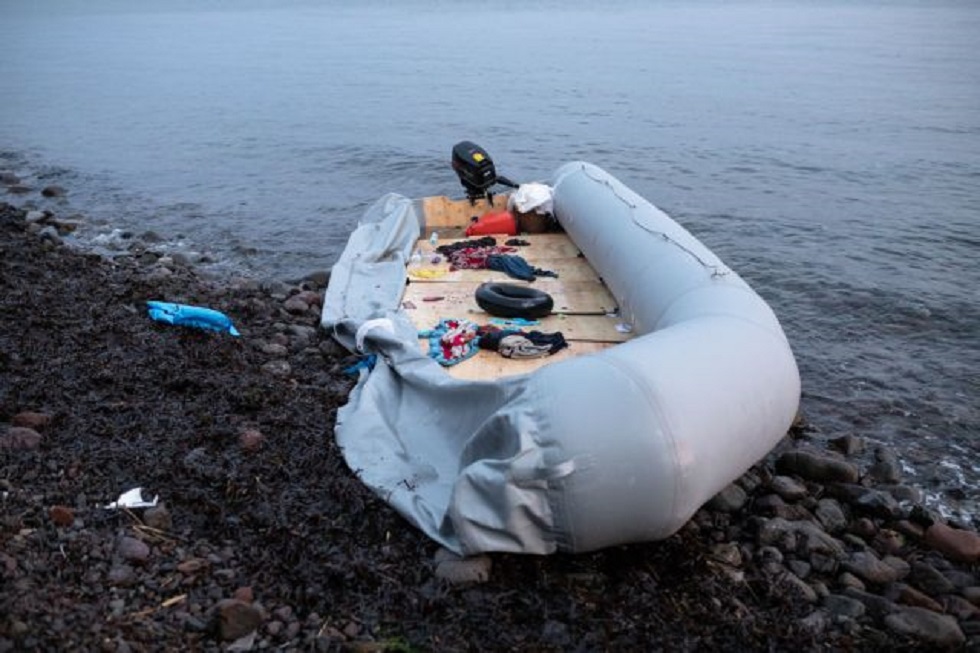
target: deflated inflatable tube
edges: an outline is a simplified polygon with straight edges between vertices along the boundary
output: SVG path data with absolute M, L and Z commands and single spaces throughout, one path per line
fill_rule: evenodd
M 522 285 L 493 282 L 489 282 L 480 285 L 475 292 L 475 298 L 478 305 L 489 314 L 499 317 L 516 318 L 541 318 L 550 314 L 554 305 L 552 297 L 546 293 L 537 289 Z

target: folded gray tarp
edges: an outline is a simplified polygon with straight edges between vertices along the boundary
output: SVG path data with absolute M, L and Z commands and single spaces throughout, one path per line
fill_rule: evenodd
M 490 382 L 455 380 L 420 350 L 416 329 L 400 307 L 408 260 L 423 225 L 411 199 L 386 195 L 367 211 L 334 268 L 326 294 L 321 324 L 348 348 L 379 355 L 372 371 L 363 370 L 346 406 L 339 411 L 335 435 L 348 463 L 361 479 L 426 534 L 457 553 L 586 551 L 621 543 L 662 539 L 676 531 L 707 500 L 765 455 L 787 431 L 798 408 L 800 383 L 795 360 L 778 321 L 765 302 L 710 251 L 664 213 L 595 166 L 576 161 L 560 168 L 553 178 L 555 217 L 601 276 L 619 303 L 622 319 L 632 324 L 636 337 L 622 345 L 544 366 L 533 373 Z

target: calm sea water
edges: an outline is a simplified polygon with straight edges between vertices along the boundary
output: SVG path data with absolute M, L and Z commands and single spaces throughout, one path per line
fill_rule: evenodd
M 457 140 L 473 139 L 490 151 L 500 172 L 516 180 L 546 179 L 559 164 L 578 157 L 599 164 L 676 217 L 749 281 L 776 308 L 797 355 L 804 380 L 804 410 L 822 437 L 857 434 L 901 452 L 909 479 L 966 521 L 976 515 L 980 481 L 980 91 L 980 7 L 977 3 L 767 2 L 587 2 L 583 0 L 468 3 L 431 0 L 392 2 L 155 1 L 0 1 L 0 168 L 17 172 L 38 186 L 54 182 L 70 189 L 69 201 L 52 206 L 60 213 L 80 211 L 92 220 L 81 239 L 115 228 L 156 232 L 186 248 L 210 254 L 222 268 L 275 277 L 295 276 L 331 265 L 364 207 L 388 190 L 414 196 L 461 191 L 449 165 L 449 151 Z

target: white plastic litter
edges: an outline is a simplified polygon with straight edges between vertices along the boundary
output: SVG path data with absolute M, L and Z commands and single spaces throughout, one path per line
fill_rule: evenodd
M 532 182 L 533 183 L 522 184 L 509 198 L 510 207 L 522 213 L 535 212 L 541 214 L 551 214 L 553 210 L 553 188 L 542 183 Z
M 158 502 L 158 495 L 153 497 L 152 501 L 145 501 L 142 496 L 142 488 L 138 487 L 122 493 L 116 501 L 104 506 L 107 509 L 132 508 L 155 507 Z

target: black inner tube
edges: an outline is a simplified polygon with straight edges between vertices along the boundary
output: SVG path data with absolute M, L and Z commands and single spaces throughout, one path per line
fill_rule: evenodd
M 544 317 L 550 314 L 554 305 L 552 297 L 543 291 L 528 286 L 504 283 L 489 282 L 480 285 L 475 292 L 475 297 L 478 304 L 483 310 L 492 315 L 499 317 L 534 319 Z

